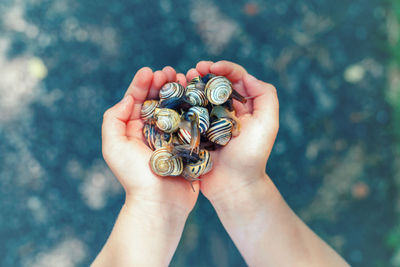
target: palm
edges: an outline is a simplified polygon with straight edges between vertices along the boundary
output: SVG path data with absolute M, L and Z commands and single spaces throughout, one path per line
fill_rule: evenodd
M 152 152 L 144 142 L 142 132 L 143 126 L 143 122 L 140 117 L 141 104 L 148 98 L 155 97 L 163 84 L 170 81 L 176 81 L 177 77 L 175 71 L 171 68 L 153 73 L 149 68 L 143 68 L 137 72 L 126 94 L 133 95 L 133 102 L 130 108 L 124 111 L 128 119 L 118 119 L 121 126 L 121 138 L 109 146 L 107 161 L 110 167 L 121 183 L 129 195 L 135 198 L 144 198 L 148 200 L 171 204 L 178 207 L 188 210 L 192 209 L 197 199 L 199 191 L 199 187 L 198 183 L 193 184 L 196 191 L 194 193 L 189 183 L 180 177 L 161 177 L 153 174 L 149 166 L 149 162 Z
M 228 145 L 219 150 L 211 152 L 214 165 L 212 171 L 204 176 L 201 181 L 201 191 L 207 195 L 214 195 L 219 192 L 235 190 L 237 183 L 232 183 L 232 179 L 237 177 L 228 177 L 228 171 L 237 170 L 241 172 L 244 170 L 256 170 L 264 160 L 264 156 L 256 153 L 262 145 L 260 142 L 260 135 L 257 129 L 257 121 L 248 111 L 253 104 L 251 99 L 244 106 L 238 102 L 235 106 L 241 126 L 241 131 L 239 136 L 232 138 Z M 239 91 L 241 90 L 241 84 L 233 84 L 234 88 Z M 241 183 L 245 183 L 250 182 L 241 180 Z
M 140 188 L 142 189 L 137 191 L 148 192 L 166 202 L 172 202 L 180 206 L 183 205 L 194 206 L 198 195 L 198 185 L 196 185 L 197 189 L 195 193 L 193 191 L 189 183 L 180 177 L 161 177 L 154 174 L 149 167 L 149 161 L 153 151 L 145 145 L 142 135 L 143 121 L 140 119 L 135 119 L 128 122 L 127 129 L 128 143 L 127 148 L 127 154 L 130 155 L 131 161 L 127 161 L 126 169 L 131 173 L 135 173 L 135 168 L 138 166 L 144 166 L 141 172 L 143 176 L 129 177 L 129 180 L 125 182 L 134 188 Z
M 188 80 L 200 75 L 202 76 L 208 73 L 225 76 L 233 83 L 233 88 L 242 95 L 253 97 L 244 104 L 234 101 L 234 106 L 241 125 L 241 131 L 239 136 L 233 138 L 226 146 L 219 150 L 212 152 L 212 157 L 214 165 L 212 170 L 201 178 L 201 191 L 208 197 L 215 196 L 224 192 L 233 192 L 250 183 L 255 176 L 265 171 L 261 166 L 265 166 L 268 157 L 273 145 L 276 136 L 279 118 L 278 117 L 278 102 L 273 87 L 249 76 L 244 68 L 232 62 L 222 61 L 215 63 L 208 61 L 202 61 L 197 64 L 196 69 L 191 69 L 187 74 Z

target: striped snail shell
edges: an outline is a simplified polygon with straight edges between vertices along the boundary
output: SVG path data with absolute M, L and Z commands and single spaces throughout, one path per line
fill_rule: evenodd
M 153 172 L 161 176 L 178 176 L 182 173 L 183 169 L 183 162 L 181 158 L 180 157 L 176 157 L 171 153 L 170 153 L 166 147 L 162 147 L 157 149 L 153 152 L 153 153 L 150 159 L 150 166 Z
M 185 95 L 187 100 L 191 105 L 196 106 L 205 106 L 208 104 L 208 100 L 203 90 L 197 88 L 196 85 L 197 84 L 191 83 L 186 87 Z
M 163 133 L 156 128 L 154 124 L 146 123 L 145 123 L 143 127 L 143 134 L 146 141 L 148 145 L 153 151 L 168 144 L 172 141 L 172 135 L 167 133 Z
M 231 83 L 226 77 L 222 76 L 218 76 L 211 78 L 207 83 L 205 87 L 205 93 L 207 98 L 212 104 L 216 105 L 220 105 L 226 102 L 230 96 L 232 92 L 232 85 Z
M 199 124 L 200 132 L 201 134 L 205 133 L 208 129 L 210 124 L 209 115 L 207 108 L 194 106 L 196 107 L 191 107 L 187 112 L 187 116 L 191 116 L 193 113 L 197 113 L 199 117 Z
M 195 180 L 200 176 L 210 171 L 213 165 L 210 152 L 204 149 L 202 149 L 199 154 L 200 160 L 195 163 L 190 163 L 186 164 L 183 170 L 182 174 L 186 179 L 191 180 Z
M 156 108 L 154 114 L 155 119 L 156 117 L 156 124 L 158 128 L 164 132 L 169 133 L 171 133 L 177 131 L 179 127 L 181 120 L 179 115 L 175 110 L 164 108 Z
M 191 136 L 190 131 L 184 128 L 180 128 L 177 133 L 178 139 L 181 144 L 189 144 L 191 139 Z
M 176 82 L 172 82 L 165 84 L 161 89 L 159 93 L 160 101 L 171 98 L 172 97 L 182 97 L 185 91 L 185 88 L 180 84 Z
M 159 101 L 155 100 L 146 100 L 143 104 L 141 110 L 141 114 L 140 114 L 142 119 L 146 120 L 151 118 L 152 117 L 153 117 L 155 109 L 158 107 Z
M 240 133 L 241 126 L 239 118 L 236 117 L 236 113 L 235 110 L 231 111 L 230 111 L 226 108 L 223 106 L 214 106 L 211 112 L 210 113 L 210 117 L 225 118 L 229 118 L 232 122 L 233 123 L 232 136 L 235 137 L 239 135 Z
M 207 132 L 207 137 L 211 142 L 224 146 L 229 142 L 232 136 L 232 132 L 233 124 L 231 120 L 227 118 L 220 118 L 211 123 L 210 127 Z

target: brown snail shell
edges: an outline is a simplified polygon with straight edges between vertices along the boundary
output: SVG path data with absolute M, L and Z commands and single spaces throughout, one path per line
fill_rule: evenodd
M 230 96 L 232 92 L 232 85 L 231 83 L 226 77 L 222 76 L 217 76 L 212 78 L 207 82 L 207 83 L 205 87 L 205 92 L 206 96 L 209 101 L 210 102 L 215 105 L 220 105 L 226 102 Z
M 197 88 L 196 89 L 196 84 L 189 84 L 186 88 L 185 95 L 188 102 L 193 106 L 207 106 L 208 102 L 208 100 L 205 94 L 205 92 Z
M 229 142 L 232 136 L 232 134 L 233 124 L 231 120 L 227 118 L 221 118 L 211 123 L 210 127 L 207 132 L 207 137 L 211 142 L 224 146 Z
M 145 120 L 152 118 L 154 114 L 155 109 L 158 107 L 159 101 L 155 100 L 147 100 L 142 104 L 141 113 L 141 118 Z
M 171 133 L 177 131 L 179 127 L 181 120 L 179 115 L 175 110 L 164 108 L 156 108 L 155 113 L 154 111 L 154 116 L 156 119 L 156 124 L 158 128 L 162 131 L 167 133 Z
M 198 177 L 210 171 L 213 165 L 210 152 L 204 149 L 201 149 L 199 155 L 200 159 L 198 162 L 194 163 L 188 163 L 184 168 L 182 174 L 184 177 L 190 181 L 196 180 Z
M 161 89 L 159 93 L 160 101 L 174 97 L 180 98 L 181 97 L 182 97 L 185 91 L 185 88 L 180 84 L 176 82 L 171 82 L 166 84 L 161 88 Z
M 159 148 L 167 145 L 171 143 L 172 139 L 172 135 L 167 133 L 164 133 L 160 131 L 156 128 L 154 124 L 146 123 L 145 123 L 143 127 L 143 134 L 148 146 L 149 146 L 153 151 Z
M 183 163 L 181 158 L 179 157 L 175 157 L 171 152 L 170 153 L 166 147 L 161 147 L 154 151 L 150 159 L 150 166 L 153 172 L 161 176 L 178 176 L 182 173 L 183 169 Z
M 189 83 L 186 88 L 185 95 L 188 102 L 193 106 L 205 106 L 208 104 L 208 100 L 206 96 L 204 91 L 205 85 L 200 76 L 193 78 Z

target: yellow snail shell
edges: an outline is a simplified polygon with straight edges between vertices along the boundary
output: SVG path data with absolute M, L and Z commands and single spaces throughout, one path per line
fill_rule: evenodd
M 141 110 L 141 117 L 144 121 L 145 120 L 152 118 L 155 110 L 158 106 L 159 102 L 156 100 L 146 100 L 143 104 Z
M 174 157 L 174 155 L 168 151 L 167 147 L 162 147 L 154 151 L 150 159 L 150 166 L 153 172 L 161 176 L 178 176 L 182 173 L 183 169 L 183 162 L 181 158 L 179 157 Z
M 159 129 L 167 133 L 171 133 L 177 131 L 179 127 L 181 120 L 179 115 L 175 110 L 164 108 L 156 108 L 155 113 L 154 111 L 154 116 L 156 119 L 156 124 Z
M 232 92 L 232 85 L 231 83 L 226 77 L 222 76 L 218 76 L 211 78 L 207 83 L 205 87 L 205 93 L 207 98 L 212 104 L 216 105 L 220 105 L 226 102 L 230 96 Z
M 233 124 L 231 120 L 227 118 L 221 118 L 211 123 L 209 130 L 207 132 L 207 137 L 211 142 L 224 146 L 229 142 L 232 136 L 232 132 Z
M 185 88 L 180 84 L 176 82 L 171 82 L 166 84 L 161 88 L 161 89 L 159 93 L 160 101 L 174 97 L 182 97 L 185 91 Z

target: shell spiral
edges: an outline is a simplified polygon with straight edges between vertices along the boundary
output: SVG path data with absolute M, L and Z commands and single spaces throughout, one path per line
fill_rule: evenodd
M 196 87 L 196 84 L 190 83 L 186 88 L 185 95 L 190 104 L 194 106 L 205 106 L 208 104 L 208 100 L 204 92 Z
M 161 176 L 177 176 L 181 174 L 183 170 L 183 162 L 181 158 L 179 157 L 174 157 L 173 154 L 168 151 L 167 148 L 163 147 L 154 151 L 150 159 L 150 166 L 153 172 Z
M 221 118 L 211 123 L 210 127 L 207 132 L 207 138 L 212 142 L 223 146 L 227 144 L 230 140 L 232 136 L 232 134 L 233 124 L 231 120 L 227 118 Z
M 160 101 L 174 97 L 180 97 L 184 95 L 185 89 L 182 85 L 176 82 L 171 82 L 166 84 L 161 88 L 161 89 L 159 93 Z
M 155 111 L 154 116 L 156 119 L 156 124 L 159 129 L 167 133 L 171 133 L 177 131 L 179 127 L 180 123 L 180 117 L 178 113 L 174 110 L 165 108 L 159 109 L 158 107 Z
M 221 76 L 218 76 L 214 77 L 208 81 L 205 87 L 205 93 L 207 98 L 212 104 L 216 105 L 220 105 L 226 102 L 230 96 L 232 92 L 232 85 L 230 81 L 225 77 Z
M 197 113 L 199 117 L 199 124 L 200 132 L 201 134 L 206 133 L 210 125 L 209 114 L 207 108 L 201 107 L 199 107 L 195 106 L 197 107 L 192 107 L 188 110 L 187 115 L 188 116 L 193 115 L 193 113 Z
M 211 157 L 210 152 L 204 149 L 202 149 L 199 154 L 200 159 L 198 162 L 194 163 L 190 163 L 186 164 L 184 168 L 182 173 L 184 177 L 189 179 L 197 178 L 202 175 L 205 174 L 211 170 L 213 164 L 212 161 Z
M 141 110 L 141 118 L 145 120 L 149 119 L 149 118 L 153 117 L 155 109 L 158 107 L 159 102 L 156 100 L 146 100 L 143 104 Z

